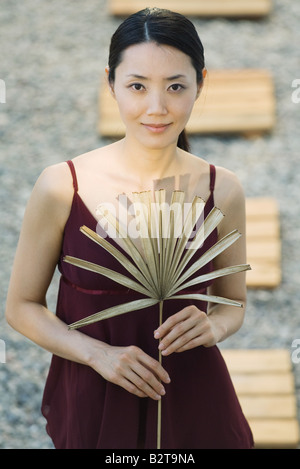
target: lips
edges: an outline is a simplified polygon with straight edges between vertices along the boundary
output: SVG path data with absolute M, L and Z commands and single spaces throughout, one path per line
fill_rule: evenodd
M 160 123 L 162 124 L 158 124 L 150 123 L 149 124 L 143 123 L 142 125 L 146 128 L 152 132 L 156 133 L 160 133 L 167 129 L 171 124 L 170 123 L 166 124 Z

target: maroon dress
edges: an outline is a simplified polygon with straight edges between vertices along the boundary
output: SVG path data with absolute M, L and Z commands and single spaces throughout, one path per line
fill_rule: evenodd
M 149 398 L 140 398 L 105 380 L 90 367 L 67 360 L 53 355 L 43 397 L 42 412 L 47 421 L 47 429 L 56 449 L 132 449 L 139 448 L 156 449 L 157 411 L 157 402 Z M 170 375 L 171 383 L 166 386 L 166 394 L 162 399 L 162 426 L 161 449 L 223 449 L 248 449 L 253 447 L 252 433 L 241 409 L 224 361 L 217 346 L 206 348 L 201 346 L 191 350 L 163 357 L 163 365 Z M 57 316 L 68 324 L 112 306 L 139 298 L 140 294 L 127 290 L 110 279 L 71 265 L 63 261 L 65 254 L 91 261 L 122 273 L 128 274 L 111 255 L 79 231 L 80 226 L 85 225 L 96 231 L 97 221 L 79 196 L 74 164 L 69 161 L 74 187 L 74 195 L 70 214 L 65 227 L 61 254 L 58 266 L 61 273 L 60 285 L 57 304 Z M 145 309 L 98 322 L 82 328 L 82 332 L 107 343 L 117 346 L 137 345 L 154 358 L 158 358 L 158 342 L 153 336 L 153 332 L 158 326 L 159 311 L 157 305 Z M 179 299 L 164 301 L 164 320 L 189 304 L 195 304 L 200 309 L 206 311 L 208 305 L 204 302 Z M 210 195 L 205 208 L 207 214 L 215 204 L 213 195 L 215 175 L 215 168 L 211 164 Z M 216 242 L 217 233 L 215 229 L 199 251 L 199 255 Z M 201 284 L 196 290 L 205 294 L 208 284 Z M 201 269 L 202 274 L 213 269 L 210 264 Z

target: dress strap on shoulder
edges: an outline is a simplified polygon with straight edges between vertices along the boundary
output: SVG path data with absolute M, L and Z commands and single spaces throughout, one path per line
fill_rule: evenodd
M 216 173 L 216 169 L 214 165 L 210 164 L 210 191 L 212 192 L 214 191 L 215 183 Z
M 76 173 L 75 167 L 72 160 L 68 160 L 67 163 L 69 166 L 72 175 L 73 181 L 74 192 L 78 192 L 78 185 Z

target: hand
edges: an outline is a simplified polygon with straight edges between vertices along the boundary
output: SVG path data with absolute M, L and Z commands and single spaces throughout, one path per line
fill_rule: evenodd
M 170 379 L 168 374 L 158 361 L 149 356 L 138 347 L 134 346 L 123 347 L 119 347 L 107 345 L 104 349 L 104 355 L 99 356 L 95 364 L 95 358 L 93 368 L 107 380 L 120 386 L 139 397 L 149 397 L 155 400 L 159 400 L 165 393 L 165 389 L 161 382 L 169 383 Z
M 169 317 L 154 333 L 154 337 L 161 340 L 158 348 L 161 350 L 162 355 L 167 356 L 174 352 L 182 352 L 196 347 L 202 345 L 208 347 L 215 345 L 217 342 L 217 334 L 213 323 L 206 313 L 200 310 L 195 306 L 188 306 L 177 313 Z

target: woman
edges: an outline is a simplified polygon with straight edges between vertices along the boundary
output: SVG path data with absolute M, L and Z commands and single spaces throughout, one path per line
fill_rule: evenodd
M 10 284 L 7 302 L 7 319 L 10 325 L 53 354 L 43 399 L 42 411 L 47 421 L 47 428 L 56 448 L 156 448 L 157 401 L 162 399 L 162 448 L 251 448 L 253 444 L 251 432 L 241 410 L 225 365 L 216 344 L 237 331 L 242 326 L 244 309 L 221 305 L 209 305 L 205 302 L 181 300 L 168 302 L 162 325 L 157 329 L 157 307 L 149 308 L 92 324 L 80 330 L 68 330 L 68 324 L 88 315 L 135 298 L 135 293 L 124 289 L 111 280 L 63 262 L 64 255 L 79 257 L 122 272 L 118 262 L 78 231 L 82 224 L 97 230 L 96 208 L 101 202 L 116 205 L 117 195 L 168 186 L 186 191 L 191 198 L 194 193 L 206 200 L 206 215 L 216 204 L 226 216 L 220 227 L 211 234 L 199 251 L 199 255 L 234 228 L 245 234 L 244 194 L 236 176 L 221 167 L 216 168 L 200 158 L 190 154 L 184 129 L 196 100 L 201 91 L 206 72 L 202 44 L 192 23 L 181 15 L 161 9 L 146 9 L 131 16 L 123 22 L 112 37 L 107 73 L 110 90 L 117 102 L 127 131 L 124 139 L 62 163 L 46 168 L 37 181 L 26 210 Z M 239 300 L 245 307 L 246 299 L 245 275 L 241 273 L 198 286 L 197 290 Z M 245 263 L 245 239 L 244 235 L 234 246 L 228 249 L 214 261 L 214 268 Z M 56 316 L 47 309 L 45 296 L 57 263 L 62 274 Z M 158 346 L 162 352 L 163 362 L 158 361 Z M 200 273 L 213 270 L 210 263 Z

